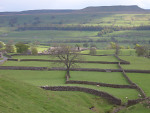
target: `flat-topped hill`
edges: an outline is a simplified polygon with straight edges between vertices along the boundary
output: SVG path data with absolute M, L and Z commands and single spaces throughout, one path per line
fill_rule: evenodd
M 16 12 L 0 12 L 0 15 L 11 15 L 26 14 L 48 14 L 46 13 L 59 14 L 57 13 L 61 14 L 68 13 L 66 14 L 70 13 L 68 14 L 76 13 L 93 12 L 149 12 L 149 10 L 147 9 L 143 9 L 138 6 L 134 5 L 130 6 L 124 6 L 118 5 L 120 6 L 100 6 L 94 7 L 90 6 L 92 7 L 87 7 L 83 9 L 76 10 L 70 9 L 46 9 L 35 10 L 31 10 Z
M 92 7 L 88 7 L 81 10 L 81 11 L 92 12 L 135 12 L 142 11 L 140 12 L 146 11 L 146 10 L 139 7 L 135 5 L 129 6 L 124 6 L 118 5 L 120 6 L 104 6 Z

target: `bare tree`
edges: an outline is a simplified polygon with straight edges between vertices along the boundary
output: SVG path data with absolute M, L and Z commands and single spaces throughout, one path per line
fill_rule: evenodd
M 77 62 L 75 62 L 81 60 L 81 58 L 78 51 L 71 47 L 72 46 L 64 45 L 60 45 L 56 47 L 53 47 L 53 50 L 52 48 L 50 52 L 51 54 L 51 55 L 59 59 L 61 61 L 58 63 L 63 63 L 65 65 L 67 73 L 67 75 L 70 79 L 70 68 L 74 67 L 75 66 Z

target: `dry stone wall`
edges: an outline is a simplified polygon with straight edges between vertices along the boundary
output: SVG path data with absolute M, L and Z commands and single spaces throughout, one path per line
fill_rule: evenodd
M 106 99 L 113 104 L 120 105 L 121 105 L 121 100 L 105 92 L 100 91 L 92 89 L 80 87 L 70 86 L 58 86 L 50 87 L 46 87 L 42 86 L 44 87 L 40 87 L 46 90 L 59 91 L 78 91 L 87 93 L 102 97 Z

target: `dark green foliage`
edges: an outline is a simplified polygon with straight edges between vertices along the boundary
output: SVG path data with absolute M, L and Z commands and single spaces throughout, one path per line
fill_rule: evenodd
M 10 27 L 14 27 L 14 25 L 18 22 L 18 18 L 16 17 L 14 17 L 9 20 L 9 25 Z
M 12 45 L 6 44 L 5 51 L 6 49 L 6 52 L 10 53 L 14 53 L 15 51 L 15 49 L 14 45 Z
M 149 52 L 149 49 L 145 46 L 141 46 L 137 44 L 135 48 L 136 50 L 137 55 L 140 56 L 148 56 Z
M 5 46 L 4 42 L 0 41 L 0 49 L 4 47 Z
M 15 51 L 15 46 L 13 45 L 13 41 L 9 41 L 5 46 L 5 51 L 9 53 L 14 53 Z
M 84 43 L 83 46 L 84 47 L 88 47 L 90 45 L 88 43 Z
M 19 42 L 15 44 L 17 51 L 17 53 L 26 53 L 28 50 L 29 46 L 21 42 Z
M 31 50 L 32 55 L 37 55 L 38 53 L 38 51 L 36 47 L 32 47 Z
M 92 55 L 96 55 L 96 48 L 95 47 L 91 47 L 90 49 L 90 53 L 88 54 Z
M 98 37 L 105 35 L 103 34 L 111 33 L 115 30 L 111 29 L 106 28 L 106 29 L 101 30 L 103 31 L 98 32 L 97 36 L 100 36 Z

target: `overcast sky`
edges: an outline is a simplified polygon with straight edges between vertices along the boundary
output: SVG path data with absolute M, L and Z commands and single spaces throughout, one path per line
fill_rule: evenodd
M 90 6 L 103 6 L 120 5 L 137 5 L 142 8 L 149 9 L 150 9 L 150 0 L 0 0 L 0 12 L 5 11 L 21 11 L 25 10 L 42 9 L 81 9 Z

